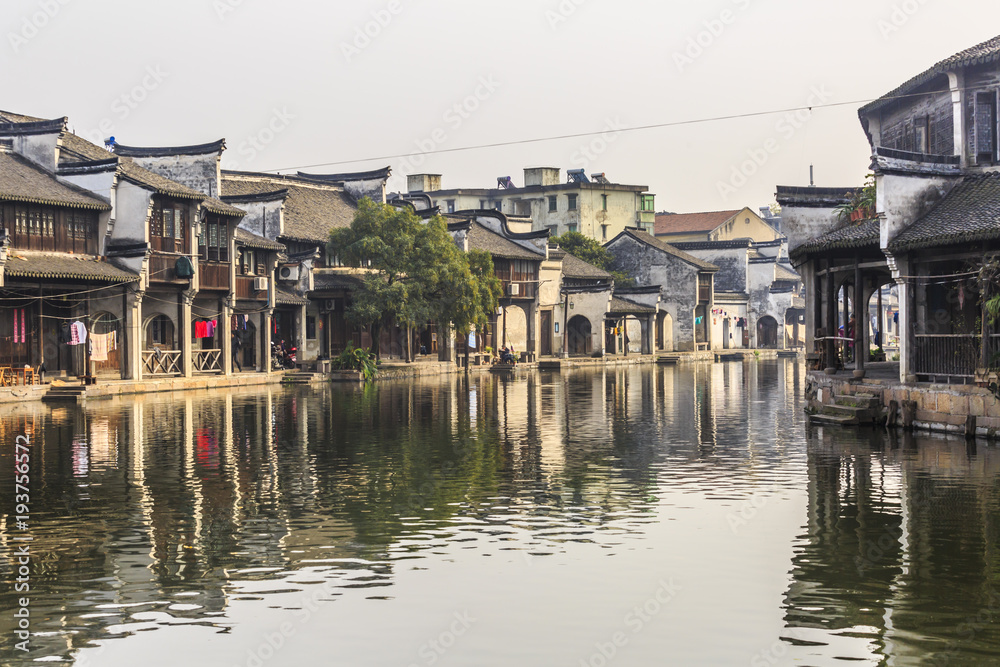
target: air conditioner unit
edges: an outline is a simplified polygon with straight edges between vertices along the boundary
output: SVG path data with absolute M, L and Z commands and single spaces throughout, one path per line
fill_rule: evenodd
M 520 285 L 517 283 L 510 283 L 508 286 L 508 296 L 519 296 L 520 292 Z
M 267 277 L 255 277 L 254 279 L 253 286 L 255 291 L 267 291 L 268 287 L 268 281 Z
M 298 281 L 300 273 L 300 265 L 292 265 L 290 266 L 282 266 L 278 271 L 278 279 L 284 281 Z
M 322 310 L 325 312 L 333 312 L 336 308 L 336 303 L 334 299 L 325 299 L 322 303 Z

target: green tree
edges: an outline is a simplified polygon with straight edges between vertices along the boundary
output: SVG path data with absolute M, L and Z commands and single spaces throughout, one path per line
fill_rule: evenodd
M 580 259 L 608 272 L 612 273 L 616 285 L 623 287 L 633 286 L 635 281 L 623 272 L 614 270 L 614 256 L 603 246 L 594 239 L 575 231 L 568 231 L 561 236 L 551 237 L 550 242 L 558 244 L 562 250 Z
M 429 322 L 473 324 L 479 321 L 482 302 L 479 284 L 470 267 L 469 257 L 456 246 L 443 219 L 439 216 L 424 222 L 411 211 L 373 202 L 365 197 L 361 202 L 350 227 L 333 230 L 328 249 L 344 263 L 365 270 L 362 284 L 354 293 L 347 314 L 351 321 L 370 330 L 373 342 L 372 351 L 380 357 L 379 338 L 383 329 L 395 325 L 407 328 L 407 359 L 413 359 L 411 330 Z M 493 292 L 499 295 L 499 280 Z

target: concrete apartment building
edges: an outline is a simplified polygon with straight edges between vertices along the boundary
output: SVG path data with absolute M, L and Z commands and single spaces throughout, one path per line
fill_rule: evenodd
M 555 236 L 573 230 L 604 244 L 629 227 L 653 232 L 655 221 L 655 195 L 648 193 L 648 186 L 611 183 L 603 174 L 586 175 L 583 170 L 568 170 L 566 183 L 562 180 L 561 169 L 552 167 L 524 168 L 524 186 L 516 187 L 510 177 L 497 178 L 497 188 L 481 189 L 442 189 L 442 177 L 438 174 L 417 174 L 408 176 L 408 193 L 423 193 L 430 197 L 433 205 L 448 213 L 465 210 L 499 210 L 510 218 L 531 218 L 535 230 L 547 229 Z

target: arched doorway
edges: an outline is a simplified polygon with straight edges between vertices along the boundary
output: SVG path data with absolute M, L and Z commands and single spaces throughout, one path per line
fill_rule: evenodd
M 90 334 L 92 338 L 90 359 L 94 364 L 94 373 L 121 375 L 121 357 L 122 331 L 120 319 L 108 312 L 102 312 L 92 318 Z
M 144 343 L 142 355 L 143 373 L 153 376 L 160 375 L 182 375 L 180 342 L 175 335 L 175 325 L 169 317 L 163 314 L 157 314 L 146 321 L 143 343 Z
M 509 305 L 504 308 L 499 324 L 502 328 L 501 335 L 501 347 L 506 341 L 506 346 L 518 352 L 526 351 L 528 335 L 528 321 L 524 310 L 519 305 Z
M 566 335 L 567 350 L 569 355 L 586 355 L 591 353 L 591 345 L 592 327 L 589 319 L 581 315 L 576 315 L 568 321 Z
M 776 320 L 770 316 L 765 316 L 758 319 L 757 326 L 757 347 L 761 349 L 774 349 L 778 347 L 778 325 Z

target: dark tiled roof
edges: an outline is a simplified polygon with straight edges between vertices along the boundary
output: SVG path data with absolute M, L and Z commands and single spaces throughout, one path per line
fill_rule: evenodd
M 279 305 L 308 305 L 310 300 L 284 288 L 279 287 L 275 287 L 274 291 L 275 295 L 275 303 Z
M 634 228 L 626 228 L 621 234 L 627 235 L 638 241 L 695 266 L 701 270 L 712 271 L 718 271 L 717 266 L 675 248 L 666 242 L 651 235 L 644 231 Z
M 220 215 L 232 217 L 238 217 L 242 218 L 246 213 L 244 210 L 228 204 L 216 198 L 210 197 L 203 202 L 203 207 L 210 212 Z
M 2 110 L 0 110 L 0 122 L 9 123 L 29 123 L 38 122 L 46 120 L 38 117 L 24 115 Z
M 285 245 L 270 240 L 244 229 L 237 227 L 234 237 L 237 244 L 246 247 L 281 251 L 285 249 Z
M 261 195 L 287 189 L 287 196 L 284 206 L 284 224 L 282 238 L 298 241 L 326 243 L 332 230 L 349 226 L 354 218 L 357 208 L 349 196 L 336 186 L 279 175 L 223 172 L 222 189 L 224 197 Z
M 56 177 L 16 154 L 0 151 L 0 200 L 16 201 L 99 210 L 111 210 L 110 204 L 100 197 L 82 188 L 59 181 Z
M 13 252 L 5 264 L 5 276 L 12 277 L 87 280 L 121 283 L 139 281 L 138 276 L 92 256 L 61 253 L 27 252 Z
M 65 117 L 49 120 L 17 120 L 0 122 L 0 134 L 27 136 L 41 134 L 59 133 L 64 130 L 68 119 Z
M 890 104 L 898 97 L 912 92 L 935 77 L 957 69 L 982 64 L 1000 61 L 1000 35 L 987 41 L 960 52 L 940 62 L 878 99 L 861 108 L 859 114 L 866 114 Z
M 537 261 L 541 261 L 545 258 L 542 254 L 533 252 L 522 246 L 492 231 L 476 221 L 472 221 L 468 236 L 469 248 L 487 251 L 493 256 L 509 259 L 521 259 Z
M 364 281 L 359 276 L 341 272 L 331 273 L 321 270 L 313 272 L 313 283 L 314 291 L 329 290 L 355 289 L 361 285 Z
M 570 254 L 566 253 L 562 263 L 562 273 L 565 278 L 576 279 L 609 279 L 612 277 L 610 273 Z
M 172 147 L 143 147 L 127 146 L 116 143 L 114 150 L 115 154 L 130 157 L 160 157 L 178 155 L 201 155 L 219 153 L 225 149 L 225 140 L 221 139 L 214 142 L 196 145 Z
M 743 209 L 726 211 L 690 213 L 691 214 L 656 214 L 655 219 L 655 235 L 663 235 L 681 233 L 710 232 L 736 216 Z
M 859 225 L 851 225 L 828 233 L 800 246 L 793 251 L 796 256 L 808 253 L 837 249 L 849 249 L 873 246 L 878 247 L 880 243 L 880 228 L 878 219 L 864 222 Z
M 60 165 L 68 164 L 78 162 L 86 162 L 104 160 L 115 155 L 103 147 L 93 144 L 79 136 L 69 133 L 65 133 L 62 138 L 62 146 L 60 152 Z
M 775 271 L 775 280 L 790 281 L 801 281 L 801 276 L 790 269 L 777 263 Z
M 1000 172 L 967 177 L 953 189 L 936 207 L 897 236 L 890 244 L 890 250 L 908 250 L 996 239 L 1000 238 Z
M 145 186 L 159 193 L 180 198 L 203 200 L 207 198 L 204 194 L 163 177 L 137 165 L 127 155 L 118 156 L 120 173 L 123 178 L 137 184 Z M 116 156 L 103 147 L 94 144 L 75 134 L 64 132 L 61 137 L 62 141 L 59 156 L 59 166 L 63 167 L 79 163 L 96 162 L 105 161 Z M 31 123 L 40 121 L 41 119 L 0 110 L 0 122 Z
M 649 306 L 645 306 L 616 296 L 612 296 L 609 312 L 621 314 L 629 313 L 642 314 L 656 313 L 656 308 Z
M 378 179 L 383 180 L 388 179 L 391 174 L 391 167 L 388 167 L 364 172 L 356 172 L 329 174 L 311 174 L 303 172 L 297 172 L 297 175 L 302 178 L 315 180 L 335 182 L 343 182 L 369 180 L 374 180 Z

